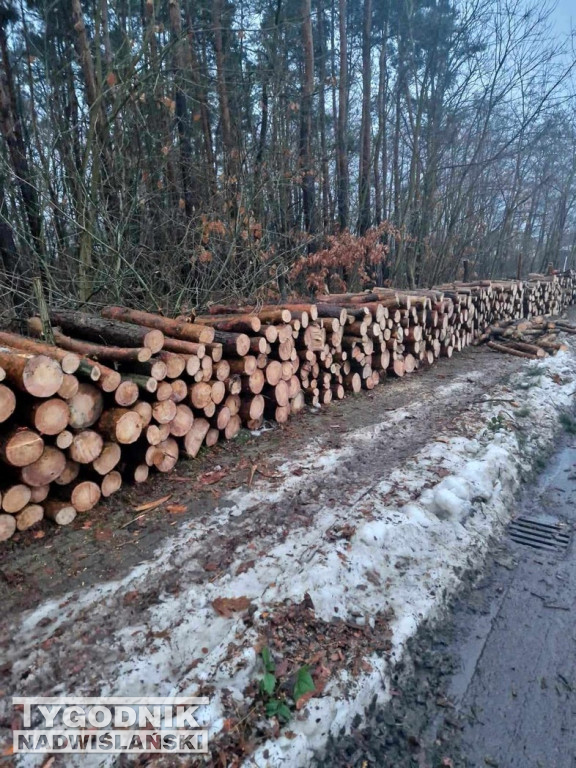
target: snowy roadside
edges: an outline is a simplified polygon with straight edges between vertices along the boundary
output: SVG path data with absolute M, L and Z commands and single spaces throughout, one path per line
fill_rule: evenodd
M 196 524 L 162 546 L 154 560 L 142 563 L 120 581 L 102 584 L 41 605 L 12 628 L 8 660 L 13 663 L 10 695 L 42 691 L 43 695 L 95 693 L 130 696 L 209 695 L 212 703 L 198 717 L 208 725 L 213 743 L 221 739 L 223 749 L 251 701 L 263 672 L 256 650 L 269 642 L 280 669 L 284 659 L 274 618 L 286 615 L 287 605 L 307 605 L 295 618 L 303 623 L 301 637 L 290 636 L 290 664 L 298 658 L 308 662 L 321 696 L 311 698 L 278 736 L 255 721 L 249 736 L 246 765 L 307 766 L 330 734 L 350 725 L 355 714 L 361 714 L 376 694 L 382 702 L 390 694 L 389 673 L 422 621 L 435 615 L 458 586 L 463 571 L 480 566 L 492 536 L 498 534 L 509 518 L 520 479 L 552 444 L 562 411 L 571 411 L 576 383 L 576 355 L 573 348 L 543 362 L 529 363 L 484 401 L 473 402 L 458 421 L 393 471 L 378 467 L 376 484 L 360 489 L 352 499 L 330 496 L 330 480 L 342 472 L 353 455 L 371 461 L 371 448 L 408 420 L 419 419 L 420 404 L 386 413 L 380 424 L 348 435 L 344 447 L 318 453 L 318 446 L 277 468 L 281 480 L 235 491 L 223 498 L 209 528 L 225 531 L 234 519 L 308 488 L 311 465 L 316 480 L 325 478 L 326 493 L 317 502 L 313 525 L 259 533 L 235 549 L 233 565 L 202 584 L 194 583 L 206 531 Z M 306 632 L 330 638 L 335 623 L 350 630 L 339 651 L 306 655 L 306 644 L 313 645 Z M 177 573 L 177 582 L 137 614 L 130 611 L 152 579 L 162 587 L 164 575 Z M 248 598 L 250 611 L 216 611 L 212 602 L 221 598 Z M 463 380 L 446 385 L 434 396 L 446 399 L 447 409 L 455 389 L 467 386 Z

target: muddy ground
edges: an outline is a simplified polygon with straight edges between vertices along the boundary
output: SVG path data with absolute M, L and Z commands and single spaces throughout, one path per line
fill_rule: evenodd
M 233 441 L 202 452 L 196 460 L 180 462 L 172 473 L 153 476 L 141 486 L 124 486 L 120 492 L 91 511 L 78 516 L 72 525 L 62 529 L 46 525 L 39 532 L 20 533 L 0 548 L 0 601 L 3 621 L 13 621 L 19 612 L 33 607 L 47 597 L 55 598 L 69 590 L 121 577 L 136 564 L 150 557 L 158 545 L 183 525 L 205 524 L 226 491 L 264 481 L 273 483 L 275 465 L 295 457 L 314 440 L 320 452 L 345 445 L 348 432 L 381 422 L 386 412 L 410 406 L 412 415 L 390 431 L 389 439 L 365 456 L 365 466 L 349 466 L 340 478 L 332 478 L 330 492 L 356 496 L 403 461 L 437 433 L 447 428 L 473 403 L 520 368 L 523 361 L 490 352 L 483 348 L 470 348 L 427 369 L 400 380 L 390 379 L 373 391 L 347 398 L 322 409 L 309 409 L 285 426 L 270 425 L 271 429 L 257 436 L 245 430 Z M 214 535 L 206 543 L 208 569 L 203 576 L 208 579 L 227 565 L 239 539 L 251 535 L 250 531 L 289 525 L 292 518 L 297 525 L 312 517 L 309 505 L 322 490 L 311 476 L 305 500 L 297 493 L 291 509 L 270 507 L 257 510 L 249 517 L 239 520 L 236 530 Z M 139 512 L 134 508 L 170 494 L 169 501 L 154 510 Z M 436 399 L 438 388 L 454 382 L 455 387 L 444 396 Z M 220 481 L 210 482 L 222 474 Z

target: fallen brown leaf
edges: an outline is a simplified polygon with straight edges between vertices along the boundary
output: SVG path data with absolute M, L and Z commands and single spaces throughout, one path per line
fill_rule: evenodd
M 298 698 L 298 700 L 296 703 L 296 709 L 301 710 L 308 702 L 312 698 L 318 694 L 315 688 L 313 691 L 309 691 Z
M 254 560 L 249 560 L 244 562 L 239 565 L 236 571 L 236 575 L 239 575 L 249 570 L 255 566 L 256 561 Z
M 178 514 L 183 513 L 187 511 L 187 506 L 185 505 L 171 504 L 173 505 L 167 505 L 165 510 L 172 514 Z
M 210 471 L 205 473 L 199 477 L 199 483 L 206 485 L 211 485 L 217 483 L 227 475 L 227 470 L 222 469 Z
M 172 496 L 172 494 L 168 494 L 168 495 L 156 500 L 148 502 L 138 506 L 133 507 L 134 511 L 139 512 L 148 511 L 157 507 L 169 500 Z
M 128 592 L 124 595 L 123 602 L 126 606 L 127 605 L 135 601 L 139 598 L 139 592 L 134 590 Z
M 239 612 L 247 610 L 251 603 L 251 601 L 245 596 L 234 598 L 217 598 L 212 601 L 212 605 L 218 614 L 226 618 L 230 618 L 234 612 Z

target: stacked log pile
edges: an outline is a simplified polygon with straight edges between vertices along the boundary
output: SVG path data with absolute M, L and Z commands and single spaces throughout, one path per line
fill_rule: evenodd
M 483 334 L 476 339 L 477 344 L 485 343 L 495 351 L 530 359 L 536 359 L 554 355 L 559 351 L 567 349 L 566 345 L 558 340 L 558 333 L 576 334 L 576 326 L 562 319 L 553 320 L 545 316 L 537 316 L 525 319 L 501 321 L 489 326 Z
M 377 385 L 386 376 L 402 377 L 480 339 L 527 357 L 540 356 L 562 348 L 555 335 L 560 331 L 576 332 L 565 322 L 539 316 L 560 313 L 576 299 L 576 277 L 571 273 L 558 276 L 531 276 L 527 282 L 512 281 L 455 283 L 430 290 L 402 291 L 378 287 L 363 293 L 318 296 L 316 303 L 239 307 L 213 305 L 206 315 L 175 319 L 121 307 L 107 307 L 97 316 L 75 311 L 55 310 L 50 313 L 52 344 L 43 338 L 43 325 L 37 317 L 28 320 L 29 337 L 0 331 L 0 459 L 3 471 L 0 489 L 0 541 L 10 538 L 16 530 L 26 530 L 44 518 L 64 526 L 118 490 L 124 481 L 145 482 L 151 470 L 170 472 L 180 456 L 196 457 L 202 447 L 233 438 L 243 426 L 256 430 L 268 419 L 284 423 L 307 404 L 318 406 Z

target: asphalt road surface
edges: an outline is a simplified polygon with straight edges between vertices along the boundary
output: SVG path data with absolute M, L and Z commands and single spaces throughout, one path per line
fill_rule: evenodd
M 480 581 L 471 578 L 449 613 L 438 626 L 424 628 L 411 647 L 411 656 L 392 684 L 392 703 L 373 711 L 368 725 L 334 741 L 319 766 L 360 766 L 433 768 L 446 766 L 474 768 L 574 768 L 576 764 L 576 548 L 573 532 L 576 522 L 576 438 L 568 435 L 535 484 L 526 488 L 524 498 L 504 541 L 495 543 L 493 555 Z

